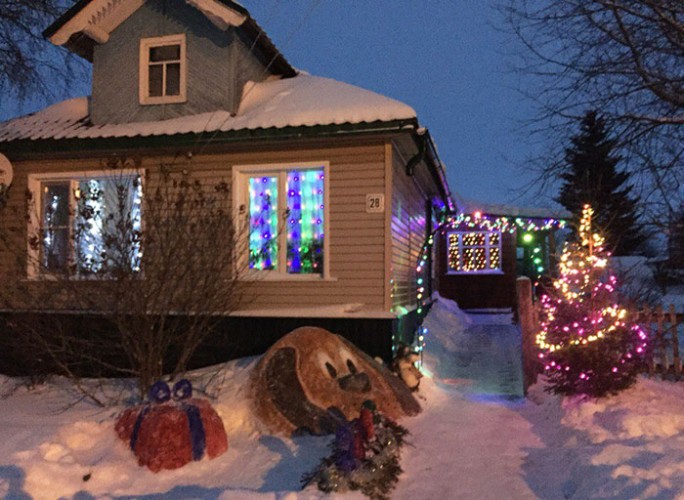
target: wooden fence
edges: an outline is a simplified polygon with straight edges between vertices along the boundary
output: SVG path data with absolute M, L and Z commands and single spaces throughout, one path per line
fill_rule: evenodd
M 664 378 L 684 379 L 682 361 L 684 342 L 684 314 L 676 312 L 674 304 L 665 307 L 659 306 L 652 308 L 644 305 L 632 319 L 639 323 L 648 335 L 650 347 L 646 360 L 645 369 L 646 373 L 653 375 L 659 374 Z M 528 279 L 518 279 L 517 287 L 518 297 L 518 317 L 522 335 L 523 377 L 525 393 L 527 393 L 527 388 L 536 382 L 537 374 L 541 371 L 535 337 L 538 330 L 540 310 L 539 303 L 532 304 L 531 286 Z
M 654 308 L 647 306 L 640 310 L 636 319 L 649 335 L 651 348 L 647 360 L 648 373 L 653 374 L 660 373 L 663 378 L 672 374 L 677 381 L 682 377 L 682 363 L 680 355 L 680 337 L 684 343 L 684 314 L 677 314 L 674 305 L 669 305 L 668 307 L 658 306 Z

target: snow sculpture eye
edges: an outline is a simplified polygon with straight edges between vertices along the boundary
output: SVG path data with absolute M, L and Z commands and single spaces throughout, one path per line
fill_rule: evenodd
M 329 375 L 332 379 L 336 379 L 337 375 L 337 370 L 334 365 L 330 357 L 326 354 L 322 352 L 318 352 L 318 362 L 320 367 L 324 374 Z
M 350 374 L 356 374 L 358 371 L 357 365 L 358 363 L 355 357 L 350 351 L 345 348 L 340 348 L 339 353 L 344 365 L 346 366 Z

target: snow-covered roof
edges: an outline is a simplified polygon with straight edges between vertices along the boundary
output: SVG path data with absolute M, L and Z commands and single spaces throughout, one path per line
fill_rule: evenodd
M 117 124 L 93 125 L 89 120 L 88 98 L 82 97 L 61 102 L 33 114 L 0 123 L 0 143 L 18 140 L 118 138 L 127 137 L 141 137 L 210 132 L 221 132 L 290 127 L 307 127 L 329 125 L 356 124 L 399 120 L 416 119 L 416 113 L 410 106 L 395 100 L 355 86 L 326 78 L 302 74 L 296 77 L 246 84 L 239 111 L 235 116 L 224 110 L 158 121 Z
M 470 199 L 452 191 L 452 196 L 456 204 L 459 213 L 470 214 L 477 212 L 484 214 L 513 217 L 521 217 L 533 219 L 571 219 L 572 213 L 562 208 L 558 209 L 520 206 L 505 204 L 498 204 L 486 203 Z

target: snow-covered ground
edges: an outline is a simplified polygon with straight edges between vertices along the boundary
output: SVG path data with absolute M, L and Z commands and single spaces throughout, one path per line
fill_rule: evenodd
M 398 499 L 657 498 L 684 498 L 684 384 L 642 378 L 634 388 L 611 398 L 597 401 L 555 397 L 543 391 L 541 383 L 533 387 L 527 399 L 500 398 L 477 390 L 479 380 L 457 383 L 435 377 L 423 379 L 419 396 L 424 410 L 419 416 L 401 421 L 412 433 L 402 455 L 403 474 L 392 497 Z M 229 441 L 229 451 L 218 459 L 192 463 L 180 470 L 155 474 L 137 466 L 127 447 L 113 436 L 114 417 L 124 405 L 103 409 L 78 399 L 78 394 L 66 380 L 55 380 L 30 389 L 15 380 L 0 377 L 0 499 L 108 498 L 164 499 L 175 498 L 214 499 L 293 499 L 328 498 L 315 490 L 299 491 L 299 478 L 327 454 L 327 439 L 309 437 L 292 440 L 266 435 L 252 416 L 244 389 L 255 359 L 245 359 L 193 374 L 194 382 L 216 397 L 215 406 L 224 421 Z M 470 325 L 469 318 L 452 309 L 450 321 L 447 303 L 438 320 L 433 321 L 426 356 L 446 355 L 443 342 Z M 120 383 L 109 382 L 104 386 L 110 395 L 125 399 L 128 389 Z M 357 493 L 332 497 L 361 498 Z

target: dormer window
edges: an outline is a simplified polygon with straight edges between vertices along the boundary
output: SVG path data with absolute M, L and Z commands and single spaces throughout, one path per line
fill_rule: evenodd
M 146 105 L 186 102 L 186 40 L 184 34 L 142 39 L 140 43 L 140 103 Z

